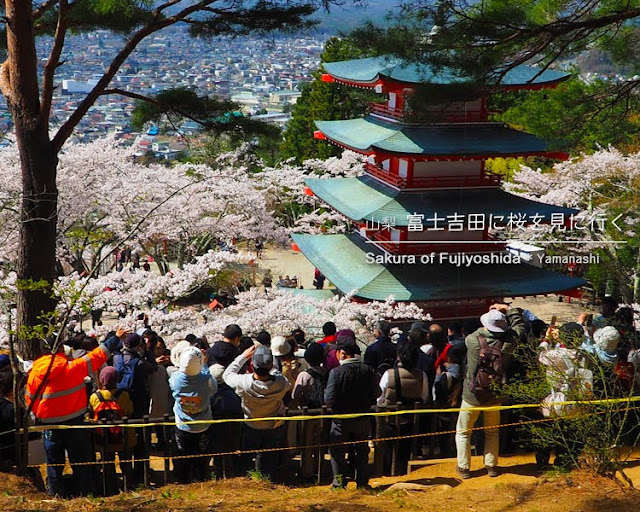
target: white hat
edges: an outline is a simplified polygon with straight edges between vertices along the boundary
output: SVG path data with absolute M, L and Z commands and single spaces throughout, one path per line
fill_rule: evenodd
M 286 355 L 290 353 L 292 349 L 291 345 L 287 341 L 284 336 L 277 336 L 272 338 L 270 347 L 271 351 L 274 356 L 282 356 Z
M 184 348 L 180 356 L 179 363 L 179 370 L 183 372 L 188 376 L 194 376 L 199 374 L 202 370 L 204 361 L 204 357 L 202 351 L 195 347 Z
M 611 326 L 606 326 L 595 331 L 593 337 L 596 345 L 601 349 L 607 352 L 614 352 L 617 348 L 618 344 L 620 340 L 620 334 L 615 327 Z
M 222 382 L 222 376 L 225 370 L 224 366 L 218 363 L 217 363 L 215 364 L 214 364 L 209 367 L 209 371 L 211 375 L 218 383 Z
M 183 340 L 179 342 L 171 349 L 170 358 L 172 365 L 179 368 L 180 360 L 180 354 L 187 348 L 192 346 L 187 340 Z
M 506 331 L 509 327 L 505 314 L 495 309 L 493 309 L 484 314 L 479 318 L 483 326 L 484 327 L 491 332 L 502 333 Z

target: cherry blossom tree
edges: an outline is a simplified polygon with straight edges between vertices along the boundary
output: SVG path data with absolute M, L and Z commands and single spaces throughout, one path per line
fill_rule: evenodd
M 216 238 L 230 240 L 234 237 L 249 239 L 284 240 L 287 231 L 278 227 L 265 198 L 264 185 L 253 179 L 247 169 L 222 165 L 216 168 L 203 165 L 180 164 L 169 167 L 157 164 L 145 165 L 134 163 L 132 148 L 124 147 L 112 136 L 87 144 L 74 144 L 66 147 L 60 156 L 58 181 L 61 186 L 58 208 L 58 257 L 67 261 L 73 270 L 91 271 L 105 249 L 122 240 L 133 239 L 140 247 L 153 246 L 150 241 L 161 240 L 164 244 L 183 244 L 186 248 L 197 236 L 212 235 Z M 17 253 L 17 227 L 19 220 L 15 205 L 19 195 L 19 184 L 13 176 L 18 165 L 17 154 L 13 147 L 0 151 L 0 173 L 4 173 L 0 188 L 2 227 L 2 256 L 5 261 L 15 261 Z
M 54 282 L 57 244 L 58 183 L 57 178 L 60 153 L 82 120 L 101 97 L 110 95 L 129 96 L 134 94 L 110 86 L 111 82 L 140 44 L 155 34 L 175 26 L 188 26 L 192 35 L 206 37 L 227 34 L 267 33 L 273 30 L 294 30 L 314 25 L 306 18 L 320 7 L 328 8 L 331 2 L 323 1 L 321 5 L 291 1 L 250 2 L 236 1 L 228 3 L 212 0 L 151 2 L 134 0 L 97 0 L 83 1 L 51 0 L 32 2 L 21 0 L 4 0 L 0 8 L 3 23 L 0 33 L 3 43 L 3 61 L 0 67 L 0 89 L 12 118 L 19 155 L 19 172 L 15 176 L 20 180 L 19 225 L 20 242 L 16 268 L 22 284 L 18 294 L 18 324 L 29 329 L 46 324 L 46 317 L 56 308 L 50 289 Z M 52 118 L 52 104 L 60 67 L 65 65 L 65 54 L 68 50 L 68 37 L 73 33 L 94 31 L 99 28 L 123 35 L 121 43 L 105 64 L 104 70 L 90 90 L 58 127 Z M 35 355 L 39 352 L 39 342 L 36 337 L 20 330 L 21 351 Z M 36 40 L 45 35 L 52 36 L 44 54 L 37 55 Z M 136 99 L 158 104 L 158 99 L 135 93 Z
M 134 147 L 126 147 L 111 135 L 87 144 L 70 144 L 61 152 L 58 173 L 59 184 L 57 253 L 59 273 L 90 272 L 105 253 L 123 242 L 151 253 L 163 273 L 169 268 L 166 253 L 168 247 L 181 264 L 204 252 L 217 240 L 258 240 L 285 243 L 289 232 L 343 232 L 347 221 L 341 215 L 323 206 L 305 191 L 304 179 L 359 175 L 363 168 L 361 156 L 347 151 L 339 158 L 331 158 L 326 161 L 310 160 L 299 166 L 287 162 L 275 167 L 249 165 L 250 149 L 248 145 L 221 156 L 211 166 L 202 164 L 146 165 L 134 162 Z M 15 262 L 18 254 L 19 184 L 15 177 L 19 164 L 16 147 L 0 149 L 0 255 L 5 262 Z
M 55 288 L 60 300 L 61 306 L 74 308 L 79 312 L 94 308 L 114 311 L 121 305 L 138 308 L 148 308 L 150 304 L 169 303 L 188 296 L 211 282 L 222 271 L 234 265 L 250 262 L 249 254 L 238 254 L 225 251 L 210 251 L 196 258 L 195 263 L 185 264 L 182 269 L 176 268 L 163 275 L 138 269 L 133 270 L 114 271 L 98 278 L 82 277 L 76 273 L 59 278 Z
M 345 152 L 342 157 L 325 161 L 313 160 L 299 166 L 286 162 L 276 167 L 250 165 L 250 148 L 246 146 L 220 157 L 211 164 L 142 165 L 134 160 L 134 150 L 111 136 L 86 144 L 70 144 L 60 154 L 58 182 L 61 186 L 58 204 L 58 258 L 61 277 L 55 286 L 63 310 L 87 311 L 90 307 L 114 310 L 123 304 L 129 307 L 143 307 L 148 303 L 175 301 L 197 289 L 212 275 L 247 258 L 205 250 L 215 240 L 254 240 L 286 242 L 290 232 L 344 231 L 347 222 L 341 215 L 318 205 L 318 201 L 305 190 L 304 179 L 356 176 L 362 172 L 362 158 L 355 153 Z M 4 206 L 0 211 L 3 222 L 0 230 L 2 258 L 10 269 L 17 257 L 19 216 L 15 207 L 19 200 L 19 185 L 13 176 L 19 164 L 15 147 L 0 149 L 0 200 Z M 163 275 L 146 272 L 112 272 L 95 279 L 97 264 L 106 258 L 106 272 L 115 262 L 108 254 L 125 244 L 150 252 L 157 260 L 165 257 L 167 248 L 174 254 L 185 253 L 178 268 Z M 298 210 L 289 215 L 286 209 L 294 207 Z
M 517 234 L 520 239 L 576 240 L 586 242 L 571 247 L 571 251 L 586 252 L 598 251 L 604 260 L 601 265 L 592 265 L 590 277 L 595 281 L 601 281 L 603 287 L 619 288 L 602 290 L 609 292 L 615 291 L 623 295 L 627 302 L 640 300 L 640 257 L 638 251 L 640 240 L 637 226 L 640 222 L 640 153 L 624 154 L 615 148 L 609 147 L 588 155 L 583 154 L 566 162 L 559 163 L 549 170 L 534 169 L 524 166 L 514 174 L 513 181 L 504 185 L 507 191 L 538 201 L 576 208 L 580 211 L 576 228 L 564 231 L 557 229 L 531 229 Z
M 256 177 L 264 188 L 268 205 L 278 217 L 282 225 L 295 232 L 304 232 L 313 233 L 329 229 L 338 232 L 343 231 L 346 220 L 343 216 L 321 205 L 315 197 L 308 190 L 304 182 L 306 178 L 317 178 L 326 179 L 340 177 L 355 177 L 364 173 L 364 161 L 362 156 L 354 152 L 344 151 L 340 157 L 332 157 L 325 160 L 313 159 L 307 160 L 300 166 L 294 164 L 292 158 L 276 167 L 263 167 Z
M 337 296 L 324 300 L 302 295 L 295 295 L 289 291 L 279 290 L 270 290 L 266 293 L 263 289 L 254 288 L 237 296 L 237 304 L 221 310 L 212 311 L 203 307 L 189 307 L 166 312 L 157 308 L 144 310 L 148 317 L 149 324 L 171 343 L 183 339 L 189 333 L 207 337 L 211 341 L 219 339 L 227 324 L 236 323 L 249 335 L 254 335 L 264 328 L 274 335 L 287 335 L 297 328 L 302 328 L 310 337 L 321 336 L 322 325 L 328 321 L 334 321 L 339 329 L 348 328 L 354 330 L 359 340 L 366 344 L 372 341 L 375 322 L 380 319 L 397 320 L 427 320 L 432 318 L 414 303 L 396 302 L 391 297 L 384 302 L 357 303 L 352 301 L 350 296 Z M 121 320 L 120 324 L 132 328 L 136 327 L 136 313 Z M 99 329 L 98 334 L 106 333 L 111 327 L 104 326 Z

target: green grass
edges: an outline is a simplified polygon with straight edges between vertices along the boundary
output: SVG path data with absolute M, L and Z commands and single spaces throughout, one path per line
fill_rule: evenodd
M 268 476 L 264 474 L 260 471 L 256 469 L 252 469 L 247 472 L 247 475 L 252 481 L 257 482 L 270 482 L 270 480 Z

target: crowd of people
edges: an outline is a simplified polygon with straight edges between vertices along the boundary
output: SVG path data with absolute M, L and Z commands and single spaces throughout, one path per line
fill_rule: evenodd
M 284 421 L 285 408 L 311 410 L 326 406 L 335 414 L 360 414 L 370 412 L 373 406 L 414 408 L 416 404 L 431 408 L 461 407 L 461 412 L 438 415 L 435 423 L 429 415 L 421 415 L 414 426 L 414 414 L 405 414 L 387 425 L 385 435 L 400 436 L 413 432 L 443 432 L 455 425 L 455 439 L 442 435 L 436 451 L 445 456 L 450 448 L 457 453 L 457 474 L 462 479 L 470 478 L 472 430 L 481 413 L 484 421 L 484 464 L 490 477 L 498 475 L 500 412 L 481 408 L 503 403 L 498 386 L 518 374 L 517 360 L 511 356 L 518 345 L 534 343 L 542 364 L 552 365 L 561 350 L 564 365 L 569 354 L 576 367 L 589 371 L 579 354 L 590 354 L 631 389 L 639 384 L 640 351 L 636 342 L 632 311 L 608 297 L 603 300 L 601 315 L 584 315 L 562 326 L 548 325 L 526 310 L 495 303 L 481 317 L 442 325 L 436 322 L 415 322 L 402 332 L 383 319 L 375 323 L 375 342 L 367 346 L 357 342 L 354 332 L 327 321 L 322 327 L 323 338 L 311 341 L 300 328 L 285 336 L 262 331 L 250 338 L 235 323 L 227 326 L 221 339 L 213 343 L 190 334 L 169 351 L 163 339 L 149 327 L 133 333 L 120 328 L 100 342 L 81 333 L 58 345 L 51 339 L 22 382 L 25 403 L 13 396 L 13 377 L 9 356 L 0 355 L 0 433 L 14 428 L 14 405 L 28 408 L 39 425 L 50 426 L 43 434 L 47 463 L 47 490 L 52 495 L 115 493 L 119 488 L 114 460 L 118 457 L 122 474 L 133 484 L 140 482 L 150 449 L 141 428 L 121 428 L 111 420 L 175 417 L 175 428 L 155 427 L 154 447 L 161 449 L 170 442 L 175 480 L 185 482 L 208 480 L 211 476 L 236 476 L 251 470 L 278 481 L 291 453 L 302 452 L 297 477 L 301 483 L 315 480 L 319 442 L 327 442 L 333 476 L 332 488 L 344 488 L 351 478 L 358 487 L 368 487 L 368 457 L 373 433 L 371 416 L 332 418 L 326 433 L 321 419 L 308 419 L 303 430 L 298 422 Z M 7 469 L 16 463 L 14 449 L 5 434 L 0 436 L 2 462 Z M 399 442 L 397 465 L 405 469 L 412 452 L 411 441 Z M 550 378 L 552 394 L 564 390 L 563 400 L 570 394 L 567 383 Z M 92 463 L 97 455 L 102 459 L 103 478 L 97 480 Z M 87 419 L 111 424 L 98 428 L 57 428 L 83 426 Z M 578 336 L 577 349 L 567 349 L 564 334 Z M 70 482 L 62 476 L 66 456 L 74 471 Z M 219 418 L 245 421 L 211 423 Z M 104 481 L 103 489 L 95 489 L 98 481 Z

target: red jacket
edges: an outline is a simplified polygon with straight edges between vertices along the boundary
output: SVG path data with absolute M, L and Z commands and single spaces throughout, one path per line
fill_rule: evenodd
M 323 346 L 324 346 L 329 343 L 334 343 L 336 339 L 336 335 L 334 334 L 326 336 L 325 337 L 317 341 L 317 343 L 322 345 Z
M 29 374 L 25 391 L 25 400 L 27 405 L 33 404 L 32 410 L 38 420 L 44 423 L 55 424 L 75 418 L 85 413 L 87 406 L 87 396 L 84 379 L 89 373 L 90 368 L 96 373 L 109 356 L 109 350 L 102 345 L 80 358 L 71 361 L 62 353 L 44 355 L 35 361 L 32 369 Z M 38 397 L 35 396 L 45 376 L 53 356 L 54 360 L 47 381 Z

